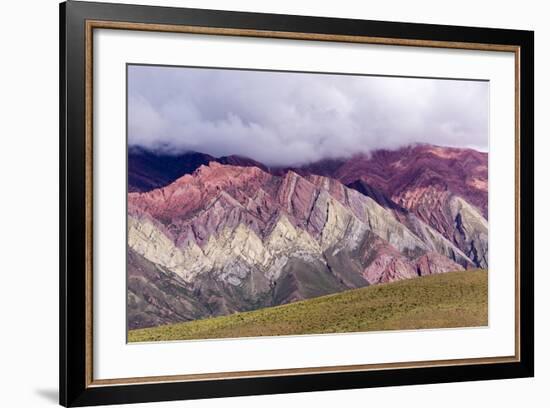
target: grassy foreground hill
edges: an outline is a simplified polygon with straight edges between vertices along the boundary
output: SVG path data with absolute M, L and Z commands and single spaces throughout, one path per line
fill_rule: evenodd
M 156 327 L 129 331 L 128 342 L 135 342 L 246 337 L 309 334 L 356 332 L 372 331 L 484 326 L 488 325 L 488 275 L 486 270 L 479 269 L 460 272 L 454 272 L 417 278 L 393 283 L 382 284 L 279 306 L 225 316 Z

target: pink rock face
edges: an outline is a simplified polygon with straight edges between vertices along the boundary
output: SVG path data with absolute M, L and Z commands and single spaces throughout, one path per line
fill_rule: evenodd
M 157 219 L 164 220 L 175 218 L 184 218 L 196 211 L 204 208 L 222 191 L 236 192 L 234 191 L 257 189 L 264 185 L 271 179 L 270 175 L 255 167 L 242 167 L 222 165 L 212 161 L 208 166 L 201 166 L 191 175 L 185 175 L 168 186 L 145 193 L 130 193 L 128 197 L 129 208 L 145 211 Z
M 334 177 L 340 180 L 345 184 L 349 184 L 357 180 L 363 180 L 383 192 L 394 201 L 408 209 L 415 211 L 419 204 L 426 201 L 425 194 L 435 195 L 439 194 L 450 193 L 461 197 L 479 209 L 482 214 L 487 218 L 487 212 L 488 154 L 470 149 L 463 149 L 442 147 L 427 145 L 418 145 L 391 151 L 382 150 L 376 151 L 369 155 L 358 155 L 348 160 L 335 172 Z
M 417 273 L 421 276 L 423 276 L 444 273 L 453 270 L 457 271 L 465 269 L 448 258 L 442 255 L 435 252 L 429 252 L 424 255 L 418 258 L 415 263 L 416 263 Z
M 146 217 L 153 221 L 175 241 L 180 248 L 192 240 L 200 246 L 205 245 L 210 236 L 218 233 L 225 228 L 235 229 L 240 223 L 250 228 L 260 237 L 266 237 L 283 213 L 295 227 L 308 231 L 315 239 L 319 238 L 325 224 L 327 213 L 326 200 L 319 200 L 321 193 L 326 194 L 337 200 L 361 219 L 365 219 L 361 202 L 367 198 L 357 194 L 349 198 L 349 190 L 338 181 L 319 176 L 303 177 L 294 172 L 290 171 L 280 178 L 255 167 L 240 167 L 212 162 L 207 166 L 202 166 L 192 174 L 184 176 L 168 186 L 145 193 L 130 193 L 128 201 L 129 214 L 138 217 Z
M 309 230 L 314 235 L 320 234 L 325 221 L 326 207 L 315 208 L 316 201 L 321 191 L 326 191 L 347 206 L 345 187 L 337 181 L 318 176 L 312 179 L 315 183 L 289 170 L 283 177 L 274 176 L 255 167 L 241 167 L 210 162 L 209 166 L 202 166 L 192 174 L 184 176 L 168 186 L 145 193 L 130 193 L 128 201 L 129 215 L 146 216 L 161 223 L 172 235 L 177 237 L 178 245 L 183 245 L 191 238 L 201 246 L 207 241 L 209 236 L 220 231 L 225 227 L 234 228 L 241 223 L 251 228 L 260 236 L 267 236 L 280 214 L 284 213 L 296 227 Z M 312 212 L 322 212 L 318 218 L 319 223 L 312 222 Z
M 387 255 L 382 255 L 366 268 L 364 274 L 370 284 L 387 283 L 405 279 L 409 279 L 418 276 L 414 268 L 410 263 L 403 260 L 404 259 L 397 258 Z
M 372 250 L 375 254 L 374 260 L 364 269 L 363 275 L 370 284 L 386 283 L 404 279 L 410 279 L 418 276 L 414 263 L 401 254 L 391 246 L 382 240 L 377 240 L 372 247 Z
M 384 283 L 424 276 L 449 272 L 464 270 L 462 266 L 454 262 L 448 258 L 435 252 L 428 252 L 416 259 L 409 259 L 398 252 L 386 243 L 379 241 L 374 246 L 374 250 L 376 254 L 373 262 L 364 270 L 363 275 L 370 284 Z

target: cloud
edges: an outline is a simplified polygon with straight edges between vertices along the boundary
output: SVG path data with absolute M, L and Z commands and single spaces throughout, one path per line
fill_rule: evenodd
M 299 165 L 325 158 L 347 157 L 360 152 L 366 153 L 379 148 L 392 149 L 415 143 L 427 143 L 447 146 L 472 147 L 482 151 L 488 149 L 488 108 L 489 82 L 317 74 L 147 66 L 132 65 L 128 72 L 128 144 L 166 152 L 198 151 L 216 156 L 236 154 L 249 157 L 269 165 Z

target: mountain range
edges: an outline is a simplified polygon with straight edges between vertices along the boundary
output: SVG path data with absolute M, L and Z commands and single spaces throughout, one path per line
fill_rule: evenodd
M 344 159 L 330 159 L 293 168 L 271 167 L 245 157 L 229 156 L 218 158 L 198 152 L 188 152 L 178 155 L 165 155 L 138 148 L 129 148 L 128 157 L 128 328 L 135 329 L 229 314 L 283 304 L 365 286 L 451 271 L 488 267 L 488 154 L 474 150 L 424 145 L 414 145 L 395 150 L 381 150 Z

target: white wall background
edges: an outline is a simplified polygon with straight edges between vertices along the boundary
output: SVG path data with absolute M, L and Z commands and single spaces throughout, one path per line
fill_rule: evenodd
M 0 407 L 43 407 L 57 405 L 58 357 L 58 31 L 58 2 L 53 0 L 28 0 L 23 2 L 3 2 L 1 6 L 0 42 L 2 51 L 0 67 L 0 156 L 0 314 Z M 141 3 L 219 9 L 416 22 L 527 29 L 536 31 L 536 72 L 536 108 L 536 207 L 543 210 L 550 198 L 544 175 L 550 173 L 550 162 L 545 156 L 550 147 L 550 125 L 545 119 L 550 104 L 550 52 L 550 29 L 545 2 L 532 0 L 514 1 L 495 1 L 464 0 L 452 3 L 433 0 L 390 0 L 381 2 L 281 0 L 273 1 L 233 0 L 229 3 L 222 0 L 149 0 Z M 545 260 L 546 229 L 550 227 L 548 214 L 537 210 L 536 233 L 536 351 L 536 379 L 530 379 L 435 385 L 225 399 L 140 405 L 150 407 L 257 407 L 337 406 L 344 404 L 379 406 L 438 407 L 490 406 L 509 407 L 548 407 L 548 385 L 550 381 L 550 329 L 545 315 L 550 309 L 550 277 Z

